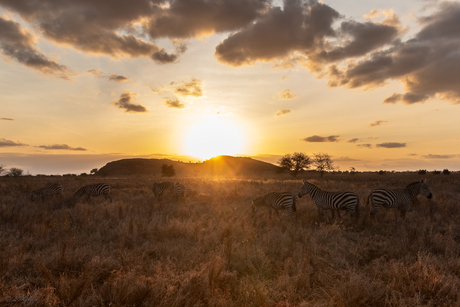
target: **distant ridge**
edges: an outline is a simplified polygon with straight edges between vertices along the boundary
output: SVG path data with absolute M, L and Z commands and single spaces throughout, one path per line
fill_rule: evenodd
M 190 163 L 175 161 L 168 159 L 144 159 L 140 158 L 132 159 L 125 159 L 114 161 L 108 163 L 97 171 L 96 175 L 107 176 L 147 175 L 157 176 L 161 174 L 161 168 L 162 164 L 173 165 L 176 172 L 176 176 L 234 176 L 260 174 L 268 172 L 272 173 L 280 170 L 281 168 L 275 165 L 247 157 L 219 156 L 200 163 Z

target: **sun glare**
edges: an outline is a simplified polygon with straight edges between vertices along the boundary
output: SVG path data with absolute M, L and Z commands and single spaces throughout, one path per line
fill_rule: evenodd
M 244 138 L 240 130 L 235 126 L 219 118 L 213 118 L 197 124 L 188 129 L 185 135 L 185 150 L 187 154 L 202 159 L 207 159 L 221 155 L 234 155 L 242 152 L 243 148 Z

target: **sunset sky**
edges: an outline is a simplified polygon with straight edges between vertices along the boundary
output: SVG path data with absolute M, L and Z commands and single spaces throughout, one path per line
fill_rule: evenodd
M 167 158 L 184 161 L 198 161 L 222 154 L 245 156 L 274 163 L 287 152 L 328 153 L 341 171 L 355 167 L 358 171 L 379 170 L 460 170 L 460 1 L 409 1 L 329 0 L 319 1 L 218 0 L 0 0 L 0 164 L 7 168 L 18 167 L 31 174 L 58 174 L 88 172 L 111 161 L 126 158 Z

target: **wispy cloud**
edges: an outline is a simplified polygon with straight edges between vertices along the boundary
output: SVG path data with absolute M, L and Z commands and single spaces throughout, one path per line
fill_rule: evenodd
M 131 79 L 120 75 L 112 74 L 109 77 L 109 81 L 123 82 L 130 81 Z
M 391 148 L 399 148 L 406 147 L 406 143 L 389 142 L 385 142 L 385 143 L 376 144 L 376 147 Z
M 4 138 L 0 138 L 0 147 L 10 147 L 23 146 L 27 146 L 29 145 L 20 142 L 16 142 L 11 140 L 8 140 Z
M 431 154 L 429 154 L 427 155 L 420 156 L 423 158 L 428 159 L 449 159 L 459 156 L 457 155 L 447 155 Z
M 279 99 L 283 100 L 287 100 L 296 98 L 299 96 L 295 94 L 292 94 L 290 89 L 287 89 L 285 90 L 280 93 L 279 94 Z
M 9 118 L 0 118 L 0 120 L 7 121 L 15 121 L 15 119 Z
M 355 143 L 359 141 L 359 139 L 358 138 L 354 138 L 347 141 L 349 143 Z
M 327 137 L 317 136 L 319 135 L 315 135 L 308 137 L 301 140 L 308 142 L 338 142 L 338 135 L 332 135 Z
M 111 102 L 111 106 L 112 105 L 119 107 L 117 108 L 124 109 L 126 113 L 144 113 L 149 111 L 143 106 L 137 104 L 133 104 L 131 101 L 136 99 L 137 94 L 132 92 L 128 90 L 127 90 L 121 94 L 120 98 L 115 100 Z
M 288 109 L 285 109 L 277 111 L 276 116 L 279 116 L 287 114 L 292 112 L 292 110 Z
M 177 98 L 163 98 L 164 103 L 170 108 L 182 109 L 186 107 L 185 105 L 180 102 Z
M 69 145 L 65 144 L 56 144 L 52 145 L 41 145 L 37 147 L 42 148 L 48 150 L 64 150 L 81 151 L 87 151 L 87 149 L 80 147 L 70 147 Z
M 372 144 L 357 144 L 357 147 L 364 148 L 370 148 L 368 149 L 372 148 Z
M 188 96 L 199 97 L 203 96 L 202 83 L 204 82 L 195 78 L 191 78 L 190 82 L 183 82 L 175 86 L 174 87 L 174 93 L 183 96 Z
M 388 122 L 384 120 L 378 120 L 376 121 L 375 121 L 368 126 L 372 126 L 370 127 L 380 126 L 382 124 Z

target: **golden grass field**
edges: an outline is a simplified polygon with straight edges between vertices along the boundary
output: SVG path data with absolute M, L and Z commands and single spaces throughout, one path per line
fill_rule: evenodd
M 361 217 L 357 227 L 350 226 L 350 218 L 344 211 L 334 224 L 317 223 L 317 211 L 312 199 L 307 195 L 297 201 L 297 221 L 293 224 L 288 214 L 274 215 L 269 219 L 268 210 L 260 209 L 251 220 L 251 199 L 273 191 L 291 191 L 297 194 L 302 184 L 300 178 L 293 180 L 281 174 L 277 179 L 231 179 L 171 178 L 187 186 L 188 194 L 185 202 L 173 203 L 170 192 L 165 192 L 163 204 L 155 203 L 151 187 L 153 182 L 168 181 L 159 177 L 106 178 L 89 176 L 81 177 L 0 177 L 0 306 L 330 306 L 460 306 L 460 174 L 423 176 L 403 173 L 379 174 L 327 174 L 322 180 L 317 173 L 305 178 L 330 191 L 352 190 L 361 197 Z M 403 221 L 390 210 L 381 209 L 373 224 L 369 219 L 365 199 L 373 188 L 404 188 L 408 183 L 427 178 L 429 187 L 434 196 L 432 201 L 420 196 Z M 113 202 L 106 202 L 102 196 L 73 204 L 70 198 L 80 186 L 103 181 L 111 185 Z M 64 196 L 34 202 L 29 199 L 31 191 L 58 180 L 64 188 Z

